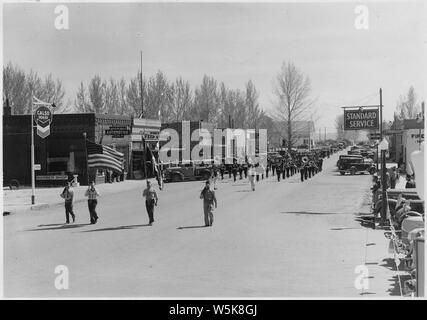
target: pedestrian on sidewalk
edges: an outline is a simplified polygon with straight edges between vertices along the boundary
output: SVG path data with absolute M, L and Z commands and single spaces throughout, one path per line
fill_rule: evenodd
M 407 180 L 405 187 L 405 189 L 410 188 L 416 188 L 416 186 L 415 181 L 414 181 L 412 176 L 408 174 L 406 177 L 406 182 Z
M 390 189 L 395 189 L 396 184 L 397 180 L 397 178 L 396 167 L 393 167 L 390 172 Z
M 92 224 L 96 224 L 98 219 L 98 216 L 96 210 L 97 203 L 97 199 L 100 195 L 96 188 L 95 189 L 95 185 L 94 181 L 91 181 L 89 186 L 85 193 L 85 196 L 88 197 L 88 207 L 90 215 L 90 223 Z
M 74 192 L 71 187 L 71 183 L 68 183 L 63 190 L 63 191 L 60 195 L 65 201 L 66 225 L 70 223 L 69 216 L 70 214 L 74 223 L 75 221 L 75 216 L 73 210 L 73 202 Z
M 215 203 L 215 208 L 217 208 L 217 202 L 215 194 L 215 191 L 211 190 L 210 188 L 210 184 L 209 179 L 207 182 L 206 180 L 205 188 L 201 191 L 200 198 L 201 199 L 203 199 L 204 216 L 205 226 L 212 226 L 213 222 L 213 206 Z
M 143 197 L 145 197 L 146 198 L 145 203 L 149 219 L 149 225 L 151 226 L 154 221 L 154 206 L 157 206 L 158 202 L 158 197 L 156 191 L 152 186 L 150 181 L 148 179 L 146 183 L 147 184 L 147 188 L 143 191 Z

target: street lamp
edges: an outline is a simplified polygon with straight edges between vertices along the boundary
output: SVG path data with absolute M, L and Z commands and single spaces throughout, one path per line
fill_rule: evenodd
M 381 142 L 378 144 L 378 148 L 381 152 L 381 177 L 382 195 L 382 199 L 381 218 L 380 225 L 385 225 L 386 221 L 387 209 L 386 186 L 386 159 L 385 154 L 389 148 L 389 143 L 384 137 Z

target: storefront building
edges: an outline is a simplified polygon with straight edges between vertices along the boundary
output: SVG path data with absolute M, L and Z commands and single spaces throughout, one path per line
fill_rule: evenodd
M 54 114 L 50 129 L 50 135 L 43 139 L 34 133 L 35 159 L 35 164 L 39 165 L 40 169 L 36 171 L 36 186 L 63 185 L 77 175 L 79 184 L 87 184 L 88 180 L 96 179 L 97 183 L 103 182 L 101 170 L 90 169 L 88 178 L 84 133 L 86 133 L 87 139 L 96 143 L 111 146 L 120 152 L 124 153 L 124 173 L 128 172 L 129 168 L 127 159 L 129 158 L 129 136 L 116 137 L 106 134 L 106 130 L 114 126 L 127 127 L 131 128 L 132 122 L 131 117 L 88 113 L 79 114 Z M 31 185 L 31 115 L 11 115 L 6 113 L 3 117 L 3 174 L 4 184 L 8 185 L 12 179 L 18 180 L 21 185 Z
M 141 179 L 145 178 L 145 172 L 149 178 L 152 174 L 150 165 L 146 163 L 146 167 L 150 167 L 144 170 L 144 149 L 143 138 L 145 141 L 146 145 L 153 153 L 157 160 L 158 157 L 159 143 L 159 138 L 161 126 L 161 120 L 133 118 L 133 125 L 129 143 L 131 152 L 130 155 L 131 155 L 129 163 L 130 165 L 130 170 L 129 179 Z

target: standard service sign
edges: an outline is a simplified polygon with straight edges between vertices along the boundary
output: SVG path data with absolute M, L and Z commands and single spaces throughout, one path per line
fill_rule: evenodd
M 37 126 L 37 134 L 42 138 L 46 138 L 50 133 L 50 125 L 52 121 L 52 113 L 48 107 L 44 106 L 40 106 L 35 112 L 35 114 L 34 119 Z
M 344 110 L 344 130 L 360 130 L 375 129 L 379 129 L 379 109 L 366 109 L 360 110 Z

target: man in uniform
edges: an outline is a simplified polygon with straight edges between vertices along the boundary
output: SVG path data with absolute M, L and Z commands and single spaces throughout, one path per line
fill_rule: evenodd
M 232 166 L 232 170 L 233 178 L 234 182 L 236 182 L 237 173 L 238 169 L 238 166 L 236 162 L 234 162 Z
M 214 191 L 210 189 L 210 183 L 211 182 L 207 181 L 206 182 L 205 188 L 201 191 L 200 198 L 201 199 L 203 199 L 204 216 L 205 226 L 212 226 L 213 222 L 213 206 L 215 203 L 215 208 L 217 208 L 217 202 L 216 198 L 215 193 Z
M 72 189 L 71 188 L 71 183 L 68 183 L 65 187 L 63 191 L 60 195 L 65 201 L 66 225 L 70 223 L 69 219 L 69 215 L 71 215 L 74 223 L 75 221 L 75 216 L 73 212 L 73 201 L 74 193 Z
M 320 173 L 322 170 L 323 162 L 323 158 L 320 158 L 318 163 L 319 171 Z
M 146 204 L 146 208 L 149 218 L 149 225 L 151 226 L 154 221 L 154 206 L 157 206 L 158 200 L 157 194 L 155 190 L 151 185 L 151 183 L 148 179 L 146 183 L 147 184 L 147 188 L 143 190 L 143 195 L 146 199 L 145 204 Z
M 281 174 L 282 174 L 281 169 L 281 162 L 276 162 L 276 171 L 278 182 L 280 182 Z
M 301 178 L 301 182 L 305 181 L 303 180 L 306 179 L 305 164 L 304 162 L 301 162 L 300 173 Z

